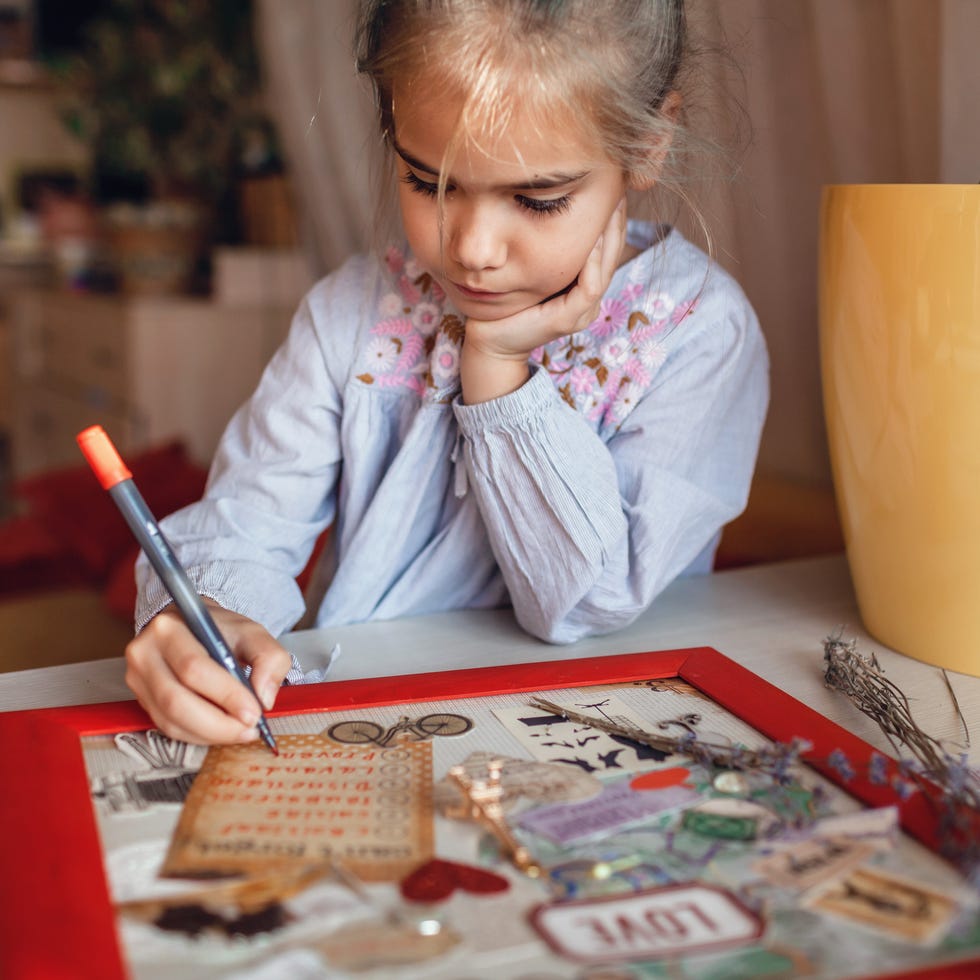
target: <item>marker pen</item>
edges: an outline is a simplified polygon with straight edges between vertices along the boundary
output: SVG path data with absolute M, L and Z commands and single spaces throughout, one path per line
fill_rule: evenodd
M 102 426 L 94 425 L 77 434 L 76 441 L 103 488 L 110 494 L 154 569 L 162 580 L 188 627 L 205 649 L 210 657 L 238 678 L 255 695 L 252 685 L 226 643 L 203 601 L 193 586 L 132 479 L 132 475 Z M 260 716 L 256 726 L 264 742 L 278 756 L 278 749 L 259 702 Z

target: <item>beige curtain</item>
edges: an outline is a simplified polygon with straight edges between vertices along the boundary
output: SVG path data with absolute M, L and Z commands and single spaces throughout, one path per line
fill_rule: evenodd
M 354 0 L 259 0 L 256 7 L 256 32 L 268 94 L 268 104 L 278 126 L 298 202 L 304 239 L 319 274 L 336 267 L 344 258 L 370 246 L 374 213 L 373 194 L 377 133 L 370 94 L 355 73 L 352 48 Z
M 838 182 L 975 181 L 980 177 L 980 137 L 973 108 L 980 93 L 980 73 L 972 50 L 980 31 L 980 3 L 975 0 L 690 0 L 691 25 L 707 50 L 691 101 L 696 127 L 731 130 L 731 99 L 741 106 L 751 126 L 747 148 L 737 156 L 738 174 L 700 194 L 719 260 L 739 279 L 759 313 L 772 357 L 772 404 L 759 466 L 770 474 L 801 483 L 829 485 L 819 374 L 816 297 L 817 224 L 821 184 Z M 279 119 L 289 161 L 308 226 L 307 241 L 323 271 L 371 243 L 374 215 L 371 185 L 376 138 L 369 97 L 354 75 L 350 48 L 352 0 L 258 0 L 258 27 L 273 108 Z M 729 52 L 727 57 L 712 55 L 712 48 Z
M 759 468 L 790 481 L 828 485 L 830 479 L 822 412 L 818 349 L 816 295 L 818 216 L 821 184 L 838 182 L 933 181 L 939 178 L 939 3 L 920 0 L 703 0 L 692 7 L 694 27 L 708 45 L 719 44 L 739 66 L 737 71 L 721 58 L 713 61 L 713 84 L 743 106 L 751 124 L 750 142 L 736 180 L 713 188 L 709 200 L 720 259 L 741 283 L 758 311 L 770 348 L 772 397 Z M 723 123 L 709 117 L 699 125 Z M 725 109 L 722 99 L 714 114 Z

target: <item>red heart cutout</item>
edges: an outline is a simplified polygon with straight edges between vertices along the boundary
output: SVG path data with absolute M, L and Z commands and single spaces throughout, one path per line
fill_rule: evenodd
M 400 884 L 401 893 L 405 900 L 430 903 L 446 899 L 458 888 L 471 893 L 486 894 L 504 891 L 509 888 L 509 882 L 505 877 L 477 867 L 439 859 L 432 859 L 414 870 Z
M 635 777 L 630 783 L 630 788 L 634 790 L 647 790 L 660 789 L 682 784 L 690 776 L 690 771 L 683 767 L 674 767 L 667 769 L 654 770 Z

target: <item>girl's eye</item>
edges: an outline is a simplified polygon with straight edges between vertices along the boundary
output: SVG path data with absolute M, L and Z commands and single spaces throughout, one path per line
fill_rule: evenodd
M 516 195 L 515 200 L 521 208 L 535 215 L 546 215 L 564 213 L 571 207 L 571 195 L 564 195 L 560 197 L 551 199 L 542 199 L 530 197 L 523 195 Z M 413 191 L 427 197 L 434 198 L 438 196 L 438 183 L 425 181 L 412 171 L 407 169 L 402 179 Z M 453 188 L 450 184 L 446 189 L 447 193 L 452 192 Z
M 409 170 L 405 174 L 402 179 L 412 190 L 425 196 L 430 197 L 436 197 L 438 194 L 438 184 L 425 181 Z
M 566 212 L 571 206 L 571 195 L 565 195 L 552 199 L 538 199 L 519 195 L 515 198 L 521 207 L 535 214 L 557 214 Z

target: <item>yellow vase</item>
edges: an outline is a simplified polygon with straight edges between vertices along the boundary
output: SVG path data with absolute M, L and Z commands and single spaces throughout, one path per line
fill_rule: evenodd
M 980 676 L 980 185 L 832 185 L 824 190 L 821 212 L 819 294 L 821 363 L 825 413 L 836 494 L 857 601 L 866 630 L 885 645 L 930 664 Z

